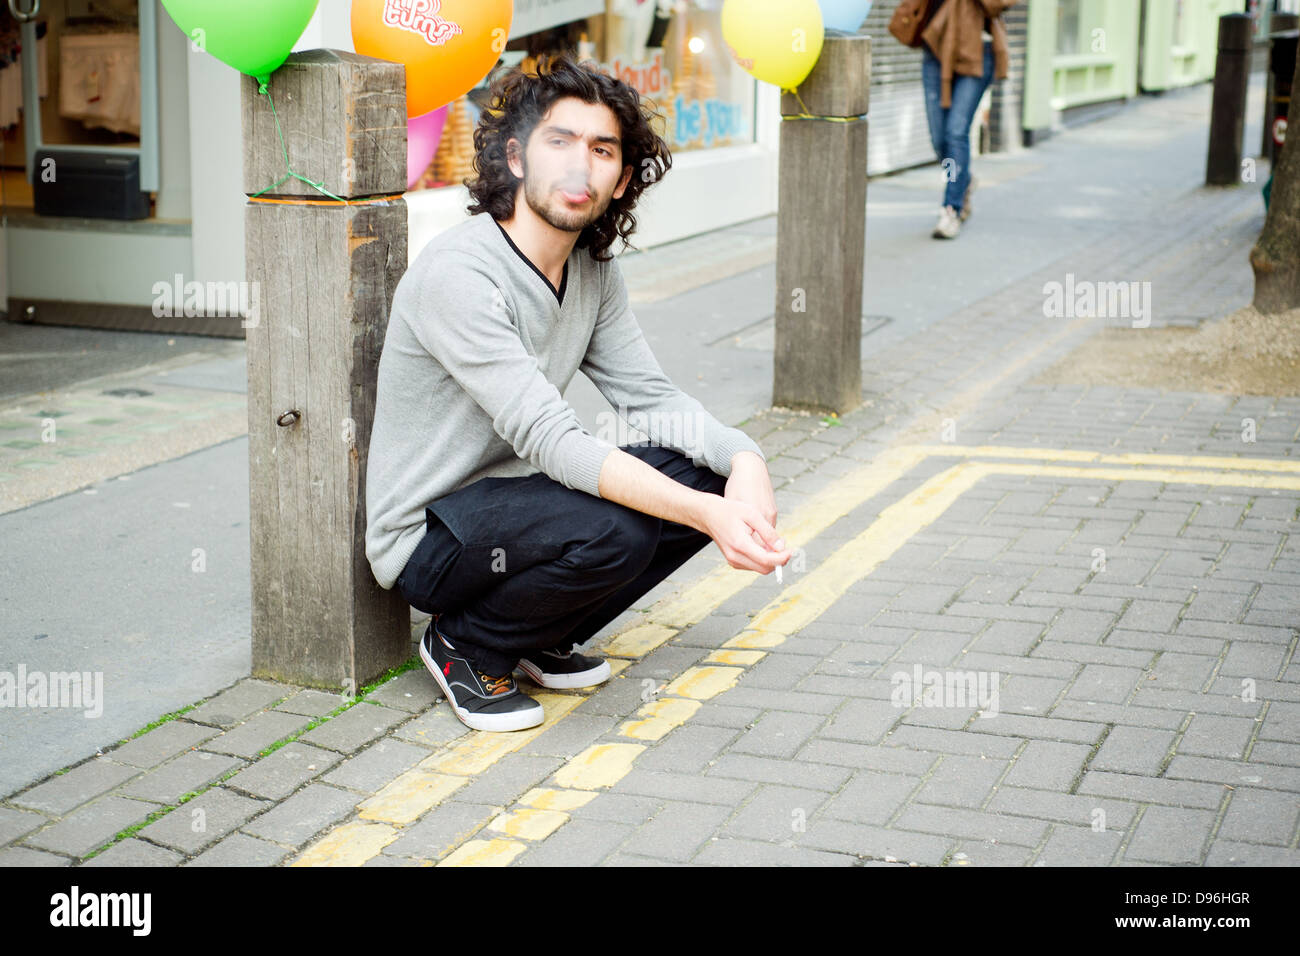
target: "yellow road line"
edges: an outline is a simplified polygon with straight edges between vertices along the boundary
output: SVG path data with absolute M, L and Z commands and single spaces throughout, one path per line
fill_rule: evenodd
M 607 657 L 620 657 L 634 659 L 639 659 L 677 634 L 679 629 L 654 623 L 647 623 L 637 625 L 616 635 L 600 648 Z
M 400 835 L 400 826 L 416 821 L 441 803 L 444 799 L 508 753 L 518 750 L 584 701 L 582 696 L 541 691 L 530 693 L 544 707 L 545 721 L 537 727 L 510 733 L 492 733 L 473 731 L 447 748 L 428 757 L 398 777 L 373 796 L 358 804 L 358 819 L 333 830 L 301 854 L 292 865 L 362 865 Z M 487 845 L 467 857 L 477 865 L 500 865 L 501 858 L 513 858 L 524 846 L 508 840 L 506 846 L 496 845 L 502 841 L 486 841 Z
M 917 446 L 886 450 L 874 461 L 843 476 L 815 494 L 785 523 L 778 521 L 779 529 L 789 549 L 802 547 L 836 521 L 882 491 L 927 457 L 928 453 Z M 754 581 L 753 572 L 733 568 L 728 565 L 714 570 L 679 594 L 652 608 L 647 616 L 651 621 L 668 629 L 683 629 L 701 621 L 728 599 Z M 659 643 L 667 641 L 670 632 Z
M 552 726 L 556 721 L 579 705 L 584 698 L 574 694 L 560 694 L 544 691 L 535 691 L 528 694 L 543 705 L 544 723 L 536 727 L 508 733 L 494 733 L 473 731 L 448 751 L 432 755 L 419 763 L 418 768 L 454 775 L 471 776 L 480 773 L 503 756 L 518 749 Z
M 664 698 L 645 705 L 638 710 L 637 715 L 640 719 L 630 719 L 619 728 L 620 735 L 642 740 L 658 740 L 691 717 L 702 706 L 698 700 L 686 700 L 675 698 Z
M 1177 468 L 1135 467 L 1131 468 L 1025 464 L 1015 463 L 979 463 L 971 466 L 985 475 L 1020 474 L 1030 476 L 1094 479 L 1099 478 L 1110 481 L 1139 481 L 1184 484 L 1286 490 L 1300 490 L 1300 469 L 1294 475 L 1258 474 L 1247 471 L 1226 472 L 1189 468 Z
M 1018 474 L 1033 477 L 1051 477 L 1114 481 L 1137 480 L 1167 483 L 1300 490 L 1300 475 L 1257 474 L 1250 472 L 1227 473 L 1196 468 L 1098 467 L 1017 463 L 964 462 L 947 469 L 898 502 L 884 509 L 877 520 L 859 535 L 839 548 L 816 568 L 788 587 L 753 618 L 749 627 L 724 644 L 724 648 L 773 647 L 806 626 L 857 581 L 866 576 L 917 533 L 940 516 L 953 502 L 980 480 L 988 476 Z
M 664 689 L 664 693 L 699 700 L 708 699 L 732 687 L 743 672 L 744 668 L 733 666 L 702 665 L 689 668 L 673 681 Z
M 578 790 L 592 790 L 613 785 L 629 771 L 632 763 L 646 748 L 639 744 L 608 743 L 592 745 L 568 761 L 555 772 L 555 780 L 560 787 Z
M 335 829 L 296 858 L 290 866 L 359 866 L 377 854 L 399 836 L 399 830 L 386 824 L 351 821 Z
M 840 547 L 817 567 L 787 587 L 755 616 L 747 628 L 723 644 L 723 648 L 774 647 L 816 619 L 853 584 L 870 573 L 901 547 L 916 533 L 936 519 L 983 475 L 980 465 L 960 463 L 931 478 L 910 494 L 882 511 L 876 521 L 861 533 Z
M 1108 456 L 1066 453 L 1056 460 L 1098 461 L 1101 467 L 1043 464 L 1057 452 L 1021 454 L 999 456 L 1037 458 L 1037 462 L 960 462 L 933 477 L 899 501 L 885 508 L 869 527 L 831 554 L 818 568 L 788 586 L 753 618 L 750 625 L 710 655 L 708 663 L 690 668 L 664 689 L 665 697 L 638 710 L 639 719 L 628 720 L 620 728 L 621 735 L 656 740 L 691 718 L 703 701 L 734 685 L 744 671 L 766 655 L 741 648 L 774 647 L 819 617 L 855 583 L 870 574 L 917 533 L 938 519 L 953 503 L 985 477 L 1008 474 L 1115 481 L 1134 480 L 1300 490 L 1300 475 L 1215 470 L 1191 467 L 1108 467 Z M 558 770 L 555 778 L 562 786 L 590 790 L 611 786 L 628 773 L 645 747 L 600 743 L 587 749 Z M 942 446 L 944 450 L 964 458 L 973 453 L 994 456 L 1008 450 L 994 447 L 976 449 Z M 1154 456 L 1161 465 L 1196 464 L 1196 458 L 1187 456 Z M 568 820 L 567 814 L 559 814 L 542 839 Z M 690 608 L 701 606 L 699 593 L 680 606 Z M 673 725 L 664 729 L 655 724 L 660 720 Z M 520 810 L 502 817 L 512 821 Z M 1211 459 L 1217 466 L 1229 459 Z M 1231 460 L 1235 468 L 1243 463 Z
M 915 446 L 927 455 L 950 457 L 985 458 L 1012 458 L 1048 461 L 1069 461 L 1105 464 L 1156 466 L 1183 468 L 1207 468 L 1300 474 L 1300 461 L 1226 456 L 1205 456 L 1156 453 L 1106 453 L 1069 449 L 1050 449 L 1009 446 L 963 446 L 947 444 Z
M 575 809 L 586 804 L 597 795 L 595 792 L 549 788 L 534 788 L 519 799 L 519 804 L 540 809 L 549 809 L 565 811 Z
M 531 808 L 523 808 L 516 810 L 502 813 L 488 823 L 487 830 L 535 841 L 543 839 L 569 819 L 569 814 L 559 810 Z
M 713 663 L 731 665 L 751 666 L 766 656 L 765 652 L 757 650 L 743 650 L 720 648 L 712 652 L 704 659 L 704 663 Z
M 855 583 L 872 572 L 984 476 L 1009 474 L 1113 481 L 1134 480 L 1292 490 L 1300 489 L 1300 463 L 1261 459 L 1151 454 L 1106 454 L 1074 450 L 940 444 L 906 446 L 890 450 L 814 495 L 781 531 L 789 546 L 797 549 L 930 456 L 1019 459 L 1012 462 L 965 461 L 954 465 L 883 511 L 870 526 L 765 605 L 747 627 L 669 685 L 664 697 L 644 707 L 620 728 L 621 735 L 654 742 L 687 721 L 704 701 L 733 686 L 742 673 L 764 656 L 760 649 L 775 646 L 816 619 Z M 360 865 L 399 835 L 394 827 L 421 817 L 464 782 L 533 739 L 582 702 L 581 695 L 532 692 L 547 711 L 543 726 L 511 734 L 474 733 L 442 753 L 433 754 L 362 805 L 361 819 L 337 829 L 298 858 L 294 865 Z M 567 820 L 576 798 L 565 794 L 591 793 L 621 780 L 645 747 L 638 744 L 601 744 L 589 748 L 557 770 L 556 778 L 563 789 L 530 790 L 531 809 L 551 815 L 524 814 L 521 808 L 495 819 L 496 828 L 526 838 L 540 832 L 537 821 L 548 823 L 547 835 Z M 752 573 L 728 567 L 715 570 L 695 584 L 651 609 L 648 622 L 616 635 L 606 653 L 631 659 L 643 657 L 753 582 Z M 471 840 L 442 862 L 446 865 L 500 865 L 513 859 L 527 846 L 514 839 Z M 612 660 L 620 672 L 631 660 Z M 1081 463 L 1074 465 L 1042 464 L 1059 461 Z
M 505 839 L 472 840 L 460 846 L 437 865 L 442 866 L 506 866 L 526 848 L 526 844 Z
M 852 583 L 869 572 L 925 524 L 933 520 L 974 481 L 975 465 L 962 463 L 927 482 L 902 501 L 885 509 L 867 530 L 835 552 L 820 568 L 790 586 L 761 612 L 758 619 L 765 621 L 762 638 L 778 644 L 785 636 L 815 618 L 839 598 Z M 640 709 L 641 720 L 628 720 L 620 728 L 621 735 L 656 740 L 691 717 L 704 701 L 734 686 L 746 667 L 707 664 L 690 667 L 663 690 L 664 697 Z M 579 790 L 596 790 L 610 787 L 628 773 L 646 746 L 627 744 L 595 744 L 569 760 L 554 775 L 559 786 Z M 512 824 L 522 809 L 498 817 L 500 830 L 515 824 L 517 835 L 528 837 L 527 823 Z M 491 865 L 499 860 L 490 850 L 491 843 L 475 850 Z M 541 840 L 569 818 L 562 814 L 549 820 L 556 824 L 540 836 Z M 759 653 L 749 658 L 750 665 L 765 656 Z
M 780 529 L 790 548 L 802 547 L 836 521 L 885 488 L 928 457 L 1005 458 L 1040 461 L 1058 461 L 1139 466 L 1163 466 L 1176 469 L 1203 468 L 1300 474 L 1300 462 L 1253 458 L 1136 453 L 1110 454 L 1086 451 L 1005 446 L 965 446 L 942 444 L 904 446 L 886 451 L 873 462 L 846 475 L 819 492 Z M 753 581 L 752 573 L 727 566 L 718 568 L 682 592 L 648 611 L 649 622 L 616 636 L 611 643 L 614 656 L 642 657 L 674 636 L 674 632 L 697 623 Z M 729 645 L 736 647 L 765 647 L 758 639 Z M 1161 479 L 1155 471 L 1147 480 L 1187 480 L 1180 477 Z M 1223 484 L 1222 476 L 1208 483 Z M 1082 477 L 1101 477 L 1100 472 Z M 1290 487 L 1285 485 L 1255 487 Z
M 358 805 L 358 818 L 365 820 L 393 823 L 411 823 L 469 781 L 468 777 L 437 773 L 417 767 L 402 774 L 370 798 Z

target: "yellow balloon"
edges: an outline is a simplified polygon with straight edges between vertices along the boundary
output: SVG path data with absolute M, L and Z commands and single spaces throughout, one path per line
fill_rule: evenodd
M 757 79 L 774 84 L 785 90 L 793 89 L 807 77 L 819 58 L 824 38 L 824 24 L 818 0 L 725 0 L 721 14 L 722 33 L 732 58 Z

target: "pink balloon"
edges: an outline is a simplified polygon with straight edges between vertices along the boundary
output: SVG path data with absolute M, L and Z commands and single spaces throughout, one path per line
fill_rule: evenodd
M 438 109 L 419 116 L 410 118 L 408 122 L 408 189 L 412 188 L 427 168 L 437 151 L 447 116 L 448 108 L 446 104 Z

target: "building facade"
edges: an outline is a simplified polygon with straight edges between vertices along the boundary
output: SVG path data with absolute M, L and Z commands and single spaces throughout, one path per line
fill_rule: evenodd
M 143 106 L 136 148 L 151 156 L 153 213 L 141 221 L 36 216 L 24 175 L 21 122 L 5 127 L 3 225 L 0 229 L 0 297 L 12 319 L 242 335 L 238 320 L 192 322 L 188 316 L 156 316 L 159 283 L 230 284 L 245 279 L 240 86 L 251 81 L 194 47 L 155 0 L 95 0 L 119 12 L 118 24 L 97 25 L 99 32 L 155 29 L 141 42 L 137 81 Z M 418 186 L 407 193 L 412 258 L 430 238 L 465 218 L 468 194 L 463 184 L 472 149 L 466 141 L 495 73 L 560 49 L 599 64 L 635 87 L 654 104 L 675 158 L 672 171 L 643 201 L 635 242 L 647 248 L 776 212 L 780 91 L 747 75 L 729 56 L 721 34 L 722 0 L 516 0 L 512 28 L 496 70 L 454 105 L 440 148 Z M 1009 78 L 991 86 L 975 118 L 972 142 L 981 151 L 1015 151 L 1135 96 L 1209 81 L 1213 75 L 1218 16 L 1248 11 L 1256 17 L 1257 68 L 1263 70 L 1273 12 L 1298 10 L 1300 0 L 1023 0 L 1005 13 L 1011 58 Z M 867 176 L 934 162 L 921 91 L 920 51 L 901 47 L 886 29 L 899 0 L 876 0 L 861 28 L 873 40 Z M 51 136 L 88 135 L 56 94 L 63 72 L 74 75 L 77 65 L 54 53 L 40 63 L 44 125 Z M 350 0 L 323 0 L 297 47 L 351 50 Z M 41 0 L 48 23 L 42 46 L 85 28 L 87 0 Z M 18 72 L 36 66 L 14 63 L 0 67 L 0 107 Z M 100 128 L 92 134 L 110 145 L 130 137 Z M 81 40 L 65 45 L 85 51 L 110 42 Z

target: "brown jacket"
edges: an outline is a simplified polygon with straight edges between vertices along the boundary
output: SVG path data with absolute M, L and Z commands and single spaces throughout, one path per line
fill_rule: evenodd
M 989 21 L 994 59 L 994 79 L 1007 78 L 1009 58 L 1006 31 L 1000 15 L 1004 10 L 1015 4 L 1018 0 L 945 0 L 935 13 L 922 33 L 922 38 L 941 63 L 941 107 L 950 108 L 952 79 L 954 74 L 983 76 L 983 42 L 981 37 L 986 17 Z

